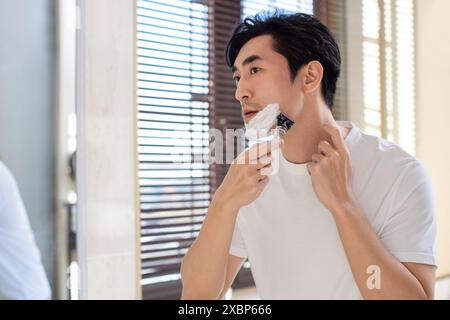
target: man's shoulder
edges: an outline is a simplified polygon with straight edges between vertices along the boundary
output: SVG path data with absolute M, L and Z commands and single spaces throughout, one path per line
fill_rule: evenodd
M 386 181 L 392 180 L 396 181 L 401 180 L 405 182 L 413 180 L 421 180 L 428 177 L 424 164 L 401 146 L 391 141 L 372 135 L 361 132 L 361 138 L 355 149 L 354 154 L 359 167 L 364 170 L 371 170 L 382 179 Z
M 416 161 L 415 157 L 401 146 L 393 142 L 372 134 L 368 133 L 361 129 L 354 123 L 350 121 L 340 121 L 338 122 L 343 128 L 350 129 L 345 140 L 347 145 L 349 148 L 351 157 L 358 161 L 362 161 L 366 163 L 385 161 L 395 166 L 399 162 L 412 161 L 412 162 Z
M 367 134 L 361 131 L 361 137 L 355 149 L 356 155 L 362 158 L 366 158 L 371 161 L 383 161 L 387 165 L 389 164 L 394 167 L 398 166 L 403 167 L 403 165 L 410 163 L 419 163 L 419 161 L 409 152 L 399 145 L 391 141 L 373 135 Z

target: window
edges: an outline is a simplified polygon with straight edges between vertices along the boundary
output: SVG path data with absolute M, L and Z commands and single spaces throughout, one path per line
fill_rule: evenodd
M 414 89 L 415 85 L 414 50 L 414 0 L 363 0 L 362 7 L 363 61 L 363 91 L 365 132 L 383 137 L 398 144 L 411 154 L 415 154 L 415 102 Z
M 208 154 L 209 133 L 208 6 L 201 1 L 179 1 L 138 0 L 137 4 L 138 108 L 138 144 L 141 226 L 141 266 L 142 278 L 141 283 L 144 289 L 144 298 L 154 297 L 164 298 L 158 290 L 146 292 L 146 288 L 159 288 L 154 284 L 175 283 L 179 285 L 179 271 L 181 260 L 197 235 L 210 201 L 209 163 L 201 161 L 204 154 Z M 177 298 L 177 294 L 171 295 L 167 291 L 168 297 Z
M 242 5 L 242 18 L 255 14 L 262 10 L 277 8 L 294 12 L 301 12 L 311 14 L 313 14 L 313 0 L 296 0 L 292 1 L 286 0 L 243 0 Z

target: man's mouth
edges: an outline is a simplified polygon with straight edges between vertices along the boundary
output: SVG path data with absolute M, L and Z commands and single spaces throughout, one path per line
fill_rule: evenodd
M 251 120 L 251 118 L 252 118 L 259 112 L 257 111 L 248 111 L 244 113 L 244 121 L 247 122 Z

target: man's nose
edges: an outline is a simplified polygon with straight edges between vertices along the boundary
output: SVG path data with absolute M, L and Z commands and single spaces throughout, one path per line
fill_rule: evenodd
M 251 98 L 251 93 L 250 89 L 246 83 L 241 79 L 237 84 L 235 95 L 236 100 L 242 102 L 247 99 Z

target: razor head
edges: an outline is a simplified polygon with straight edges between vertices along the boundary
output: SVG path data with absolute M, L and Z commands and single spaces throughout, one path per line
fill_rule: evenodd
M 286 131 L 288 131 L 290 128 L 294 123 L 295 122 L 291 120 L 282 113 L 280 113 L 277 117 L 277 126 L 281 127 Z

